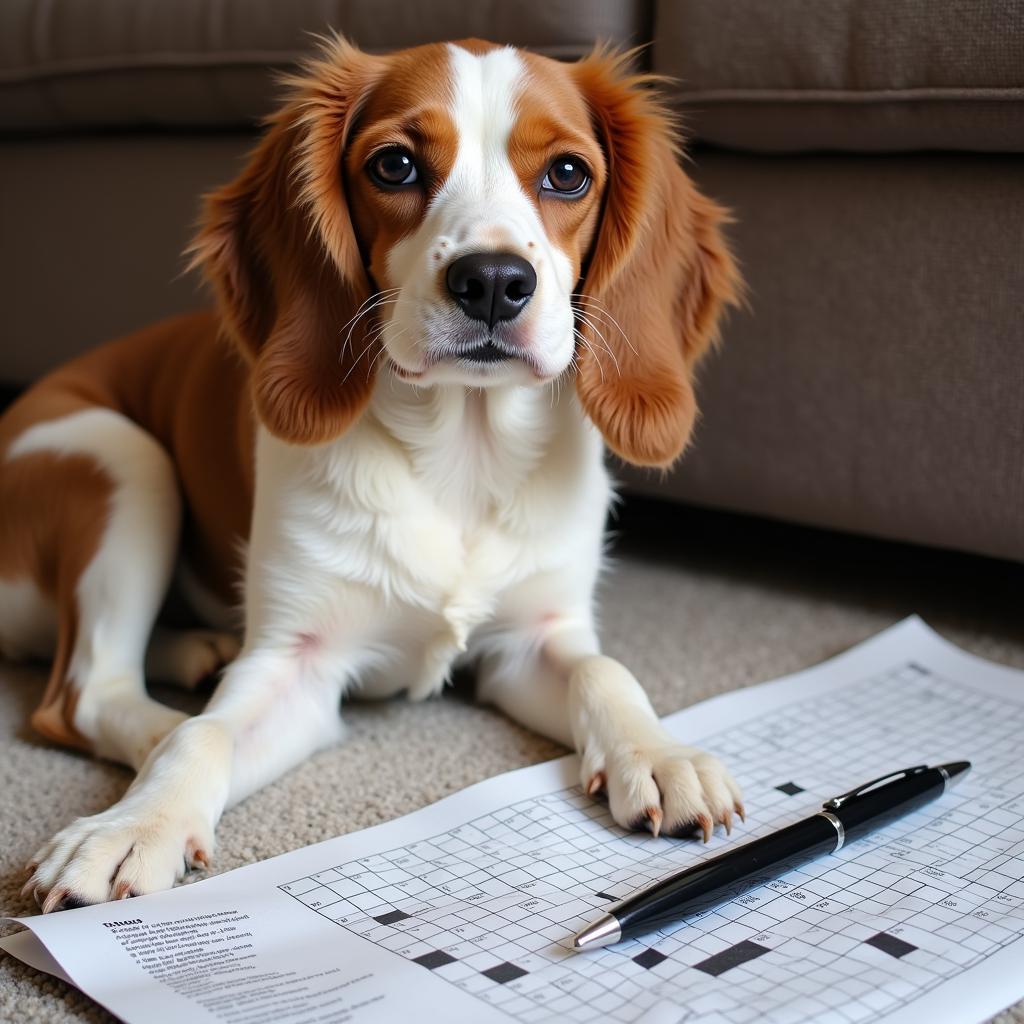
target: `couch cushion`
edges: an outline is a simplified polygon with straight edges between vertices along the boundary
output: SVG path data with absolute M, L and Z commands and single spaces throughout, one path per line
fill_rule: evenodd
M 1024 157 L 951 154 L 757 156 L 707 150 L 694 169 L 701 186 L 734 212 L 731 235 L 748 285 L 748 308 L 727 318 L 722 347 L 701 364 L 696 395 L 702 411 L 691 449 L 671 475 L 637 471 L 628 478 L 650 492 L 702 505 L 1024 561 L 1024 349 L 1020 329 L 1021 223 L 1014 211 L 1024 209 Z
M 313 48 L 311 34 L 336 29 L 367 49 L 385 50 L 432 41 L 476 36 L 529 47 L 557 57 L 577 57 L 601 38 L 627 45 L 647 40 L 651 0 L 520 0 L 515 4 L 494 0 L 221 0 L 6 0 L 0 6 L 0 131 L 61 130 L 87 127 L 240 125 L 257 120 L 271 109 L 277 90 L 271 70 L 289 67 Z
M 1007 152 L 1024 152 L 1024 5 L 1002 0 L 749 0 L 657 0 L 653 64 L 656 70 L 679 79 L 673 93 L 693 134 L 711 143 L 760 151 L 793 151 L 823 149 L 874 151 L 941 149 Z

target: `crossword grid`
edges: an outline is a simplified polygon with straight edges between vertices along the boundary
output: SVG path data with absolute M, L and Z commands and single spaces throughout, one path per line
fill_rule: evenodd
M 1024 768 L 1018 746 L 1024 731 L 1024 706 L 989 696 L 910 663 L 818 698 L 805 699 L 703 740 L 702 744 L 725 759 L 743 787 L 750 815 L 739 839 L 753 838 L 814 812 L 823 800 L 892 767 L 970 757 L 974 771 L 937 804 L 807 865 L 651 935 L 583 956 L 571 952 L 571 936 L 610 904 L 638 888 L 722 850 L 721 837 L 706 846 L 621 831 L 603 807 L 573 788 L 512 804 L 427 840 L 343 864 L 280 887 L 306 906 L 350 931 L 391 950 L 520 1021 L 637 1021 L 658 1004 L 676 1004 L 688 1020 L 736 1023 L 801 1019 L 800 1001 L 830 992 L 816 1019 L 844 1024 L 877 1017 L 911 1001 L 960 971 L 1024 936 Z M 842 742 L 843 777 L 835 776 L 835 742 Z

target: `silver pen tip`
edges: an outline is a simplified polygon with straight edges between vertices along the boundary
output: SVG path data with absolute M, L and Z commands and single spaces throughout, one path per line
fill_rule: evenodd
M 616 943 L 621 940 L 621 930 L 619 922 L 613 915 L 607 914 L 577 934 L 573 941 L 573 948 L 578 951 L 599 948 Z
M 941 765 L 939 769 L 947 779 L 946 786 L 947 789 L 963 779 L 969 772 L 971 768 L 970 762 L 966 761 L 960 761 Z

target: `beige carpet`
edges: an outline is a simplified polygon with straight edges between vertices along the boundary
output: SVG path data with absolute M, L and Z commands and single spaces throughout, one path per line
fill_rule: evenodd
M 605 649 L 634 668 L 662 713 L 816 663 L 915 611 L 952 641 L 986 658 L 1024 668 L 1024 568 L 756 522 L 636 503 L 623 514 L 615 565 L 604 585 Z M 562 751 L 486 709 L 473 707 L 461 692 L 424 705 L 355 705 L 346 712 L 351 737 L 345 745 L 324 753 L 227 814 L 220 827 L 216 869 L 224 870 L 401 815 L 483 778 L 558 755 Z M 101 810 L 122 793 L 130 778 L 124 770 L 43 745 L 23 724 L 43 682 L 40 670 L 0 666 L 0 909 L 6 914 L 28 914 L 33 908 L 19 894 L 22 865 L 38 845 L 75 816 Z M 0 1022 L 109 1021 L 113 1018 L 79 993 L 0 954 Z M 1023 1003 L 996 1018 L 1000 1024 L 1024 1024 Z

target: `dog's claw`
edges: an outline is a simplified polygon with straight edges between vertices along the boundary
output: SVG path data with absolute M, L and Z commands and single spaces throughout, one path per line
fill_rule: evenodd
M 46 913 L 56 909 L 68 909 L 136 896 L 170 887 L 187 873 L 189 858 L 206 866 L 213 858 L 214 844 L 213 830 L 201 809 L 193 805 L 173 815 L 167 814 L 162 805 L 153 805 L 143 814 L 122 814 L 115 808 L 89 818 L 80 818 L 60 832 L 47 848 L 50 852 L 44 857 L 36 875 L 37 897 Z
M 740 801 L 736 801 L 734 809 L 739 818 L 741 822 L 745 823 L 745 809 L 743 803 Z
M 604 771 L 598 771 L 593 775 L 588 783 L 586 793 L 590 796 L 594 796 L 604 788 L 606 784 L 606 777 Z
M 703 834 L 703 841 L 705 844 L 709 842 L 713 834 L 714 824 L 710 816 L 706 814 L 698 815 L 697 822 Z
M 648 823 L 648 827 L 655 839 L 659 836 L 663 820 L 663 814 L 660 808 L 652 806 L 646 809 L 645 813 Z
M 26 882 L 25 882 L 20 891 L 20 896 L 25 897 L 33 893 L 36 887 L 35 877 L 33 868 L 33 873 Z
M 722 823 L 726 832 L 726 836 L 731 835 L 733 824 L 732 812 L 727 809 L 723 812 Z
M 68 890 L 53 888 L 45 899 L 41 908 L 43 914 L 47 914 L 58 908 L 68 894 Z

